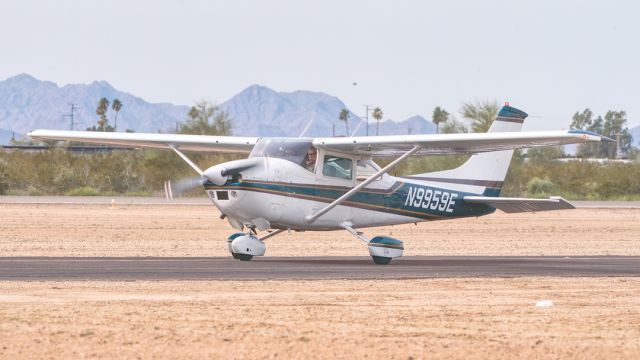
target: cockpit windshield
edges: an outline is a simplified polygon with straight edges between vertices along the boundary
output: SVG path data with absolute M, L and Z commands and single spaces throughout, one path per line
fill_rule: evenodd
M 266 139 L 259 139 L 249 155 L 249 158 L 256 157 L 267 157 L 278 158 L 290 161 L 300 165 L 302 165 L 312 144 L 312 140 L 296 139 L 287 139 L 270 138 Z

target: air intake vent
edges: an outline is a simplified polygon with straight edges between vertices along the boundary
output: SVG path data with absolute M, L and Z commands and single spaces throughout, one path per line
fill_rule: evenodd
M 216 191 L 216 196 L 218 200 L 229 200 L 229 196 L 228 191 Z

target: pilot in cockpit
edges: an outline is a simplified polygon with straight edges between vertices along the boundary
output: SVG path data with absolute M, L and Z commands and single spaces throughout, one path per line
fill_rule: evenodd
M 305 157 L 302 165 L 306 169 L 311 172 L 315 172 L 315 165 L 317 157 L 317 151 L 314 147 L 310 147 Z

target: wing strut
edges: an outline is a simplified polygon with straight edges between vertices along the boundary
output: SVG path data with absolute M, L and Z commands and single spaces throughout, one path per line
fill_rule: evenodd
M 408 157 L 421 149 L 421 146 L 415 145 L 413 148 L 402 155 L 383 168 L 378 171 L 343 195 L 313 215 L 308 215 L 305 219 L 305 221 L 308 225 L 312 223 L 330 210 L 347 200 L 366 186 L 382 175 L 386 173 Z
M 169 149 L 170 148 L 178 155 L 191 167 L 201 176 L 203 176 L 204 171 L 183 153 L 177 149 L 177 147 L 173 145 L 169 145 Z

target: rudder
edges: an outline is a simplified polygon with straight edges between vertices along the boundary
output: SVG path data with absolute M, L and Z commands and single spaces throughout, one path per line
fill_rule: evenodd
M 462 191 L 466 191 L 495 197 L 499 196 L 505 178 L 513 155 L 513 150 L 481 153 L 472 155 L 466 162 L 457 168 L 449 170 L 413 175 L 409 178 L 427 181 L 437 186 L 454 187 Z M 524 120 L 528 115 L 520 110 L 505 104 L 487 132 L 516 132 L 521 131 Z

